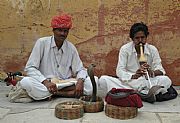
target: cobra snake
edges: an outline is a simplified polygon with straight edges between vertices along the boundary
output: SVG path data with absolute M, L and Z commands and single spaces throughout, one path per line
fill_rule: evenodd
M 90 100 L 92 102 L 96 102 L 96 100 L 97 88 L 94 76 L 94 69 L 95 65 L 94 64 L 90 64 L 87 70 L 87 72 L 90 78 L 92 85 L 93 89 L 92 94 L 92 96 Z

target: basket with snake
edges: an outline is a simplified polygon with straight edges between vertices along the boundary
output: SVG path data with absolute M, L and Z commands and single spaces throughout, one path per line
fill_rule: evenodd
M 91 113 L 99 112 L 103 111 L 104 107 L 104 102 L 102 98 L 97 96 L 96 97 L 97 92 L 96 81 L 95 83 L 94 73 L 94 69 L 95 65 L 93 64 L 92 64 L 89 66 L 87 71 L 91 81 L 93 89 L 92 94 L 91 96 L 83 96 L 79 98 L 81 99 L 79 99 L 84 105 L 84 112 Z
M 105 107 L 105 112 L 106 116 L 113 118 L 125 120 L 126 119 L 130 119 L 136 117 L 138 112 L 138 108 L 141 108 L 143 106 L 142 101 L 141 99 L 145 100 L 154 101 L 154 98 L 156 91 L 163 87 L 160 86 L 154 86 L 149 90 L 148 94 L 142 94 L 138 91 L 136 91 L 132 89 L 120 89 L 112 88 L 107 94 L 105 98 L 105 100 L 107 103 Z
M 77 119 L 83 117 L 84 111 L 83 104 L 81 102 L 77 101 L 68 101 L 66 102 L 60 103 L 55 106 L 55 115 L 56 117 L 61 119 L 70 120 Z

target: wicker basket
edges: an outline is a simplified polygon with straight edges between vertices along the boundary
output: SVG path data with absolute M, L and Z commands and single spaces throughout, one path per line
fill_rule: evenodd
M 91 113 L 99 112 L 103 111 L 104 107 L 104 102 L 102 98 L 98 97 L 96 97 L 96 102 L 90 102 L 91 96 L 84 96 L 80 98 L 80 100 L 84 105 L 84 112 Z
M 81 102 L 77 101 L 70 101 L 66 102 L 60 103 L 55 106 L 55 116 L 61 119 L 71 120 L 72 119 L 77 119 L 83 116 L 84 112 L 83 105 Z
M 121 120 L 129 119 L 133 118 L 137 116 L 138 108 L 136 107 L 124 107 L 118 106 L 107 104 L 106 103 L 105 110 L 105 114 L 109 117 L 117 119 L 123 119 Z

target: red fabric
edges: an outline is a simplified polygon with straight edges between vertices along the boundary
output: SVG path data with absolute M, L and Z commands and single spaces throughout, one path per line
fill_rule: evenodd
M 143 106 L 141 98 L 136 94 L 130 94 L 129 96 L 122 98 L 114 98 L 111 96 L 107 94 L 105 98 L 105 100 L 107 103 L 108 104 L 115 105 L 115 106 L 130 107 L 134 107 L 141 108 Z M 120 89 L 112 88 L 110 92 L 111 93 L 113 94 L 123 92 L 132 92 L 135 90 L 131 89 Z
M 70 28 L 68 29 L 72 28 L 72 21 L 71 16 L 70 16 L 66 14 L 61 14 L 63 15 L 59 15 L 52 18 L 51 25 L 52 28 Z
M 11 85 L 15 86 L 17 83 L 18 82 L 14 79 L 8 77 L 4 79 L 6 80 L 3 81 L 5 81 L 7 86 Z

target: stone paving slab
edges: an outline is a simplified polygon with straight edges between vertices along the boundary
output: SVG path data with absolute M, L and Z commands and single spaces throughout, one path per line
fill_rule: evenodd
M 144 107 L 138 110 L 138 116 L 132 119 L 124 120 L 122 120 L 110 118 L 106 116 L 104 110 L 103 112 L 95 113 L 85 113 L 83 117 L 78 119 L 72 120 L 65 120 L 59 119 L 54 116 L 54 109 L 56 105 L 57 104 L 61 102 L 68 101 L 78 100 L 79 99 L 67 98 L 57 98 L 51 101 L 38 101 L 31 103 L 10 103 L 5 95 L 9 92 L 10 87 L 5 86 L 5 83 L 0 83 L 0 123 L 42 123 L 40 122 L 47 123 L 60 123 L 58 122 L 65 123 L 117 123 L 121 122 L 130 123 L 179 123 L 180 121 L 180 96 L 179 94 L 177 99 L 176 99 L 164 102 L 157 102 L 153 104 L 148 104 L 150 103 L 143 102 Z M 180 90 L 178 86 L 178 93 L 180 93 Z
M 10 114 L 6 116 L 2 119 L 1 118 L 0 123 L 117 123 L 121 122 L 128 123 L 142 123 L 143 120 L 143 123 L 161 123 L 159 119 L 156 115 L 155 113 L 139 112 L 137 117 L 133 118 L 134 119 L 123 120 L 110 118 L 106 116 L 104 112 L 94 113 L 85 113 L 83 117 L 78 119 L 72 120 L 67 120 L 59 119 L 54 116 L 54 109 L 36 109 L 34 110 L 22 113 L 14 114 Z
M 155 113 L 139 112 L 138 113 L 137 117 L 131 119 L 125 120 L 116 119 L 108 117 L 105 114 L 105 112 L 102 112 L 98 113 L 86 113 L 84 117 L 83 118 L 83 123 L 117 123 L 121 122 L 128 123 L 142 123 L 143 120 L 143 123 L 160 123 L 159 119 L 158 118 Z
M 180 123 L 180 112 L 178 113 L 158 113 L 159 117 L 161 118 L 161 122 L 164 123 Z
M 6 115 L 7 115 L 10 110 L 11 109 L 0 108 L 0 119 L 4 118 L 5 116 Z
M 143 102 L 143 106 L 140 110 L 140 111 L 155 112 L 180 112 L 180 95 L 177 95 L 179 96 L 175 99 L 167 101 L 161 102 L 155 102 L 154 104 L 146 103 L 148 102 Z
M 8 101 L 8 98 L 3 95 L 3 98 L 1 95 L 3 94 L 0 94 L 0 107 L 2 108 L 6 108 L 11 109 L 9 113 L 19 113 L 27 111 L 34 109 L 43 108 L 48 108 L 51 104 L 51 102 L 47 101 L 39 101 L 31 103 L 12 103 Z
M 72 120 L 67 120 L 59 119 L 54 116 L 54 109 L 35 109 L 35 110 L 24 112 L 25 113 L 11 114 L 7 115 L 0 119 L 0 123 L 117 123 L 121 122 L 128 123 L 179 123 L 180 121 L 180 114 L 178 113 L 155 113 L 145 112 L 139 111 L 137 117 L 133 118 L 134 119 L 123 120 L 110 118 L 106 116 L 104 112 L 94 113 L 85 113 L 83 117 L 78 119 Z M 1 108 L 0 111 L 1 113 Z

